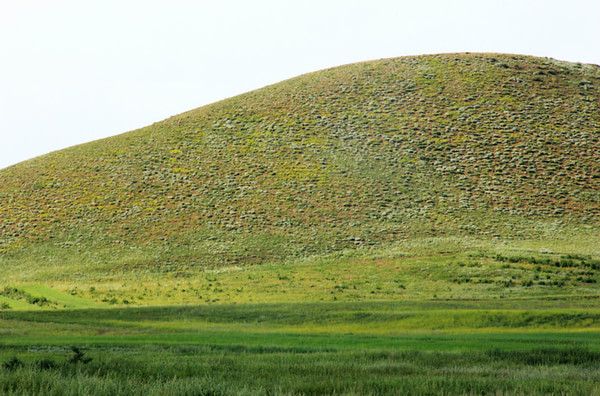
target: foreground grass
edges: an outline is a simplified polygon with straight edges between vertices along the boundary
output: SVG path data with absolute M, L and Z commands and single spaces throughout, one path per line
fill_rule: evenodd
M 5 394 L 363 394 L 468 394 L 472 393 L 591 394 L 600 392 L 600 330 L 594 310 L 567 308 L 578 302 L 560 301 L 557 308 L 542 300 L 533 303 L 514 300 L 492 311 L 487 301 L 455 302 L 365 302 L 343 303 L 217 305 L 193 307 L 172 307 L 4 312 L 0 314 L 0 359 L 5 363 L 15 356 L 21 364 L 0 369 L 0 393 Z M 92 362 L 69 363 L 70 346 L 82 347 Z
M 561 240 L 508 241 L 442 238 L 414 239 L 383 248 L 360 249 L 260 265 L 207 268 L 179 266 L 140 272 L 139 268 L 95 268 L 73 267 L 73 273 L 42 266 L 20 273 L 6 272 L 0 292 L 0 394 L 111 395 L 236 394 L 600 394 L 600 323 L 599 252 L 593 237 Z M 80 347 L 92 361 L 73 362 L 71 348 Z
M 451 353 L 447 352 L 359 352 L 280 349 L 233 350 L 205 347 L 186 347 L 172 348 L 133 348 L 93 349 L 88 353 L 95 358 L 90 364 L 63 363 L 59 351 L 29 352 L 23 366 L 12 371 L 0 373 L 0 390 L 4 394 L 184 394 L 442 394 L 496 393 L 557 394 L 591 394 L 599 392 L 600 370 L 600 353 L 577 349 L 561 350 L 552 349 L 521 352 L 506 352 L 496 351 Z M 52 368 L 40 368 L 39 356 L 46 356 Z

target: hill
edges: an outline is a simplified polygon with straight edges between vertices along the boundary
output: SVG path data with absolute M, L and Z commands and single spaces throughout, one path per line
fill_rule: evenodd
M 541 58 L 494 54 L 450 54 L 378 60 L 328 69 L 292 79 L 169 118 L 139 130 L 45 155 L 0 171 L 0 265 L 15 279 L 43 281 L 62 279 L 73 282 L 91 272 L 110 274 L 121 271 L 167 273 L 291 260 L 357 248 L 379 249 L 403 241 L 422 238 L 473 238 L 487 241 L 549 239 L 594 241 L 598 236 L 600 212 L 600 67 Z

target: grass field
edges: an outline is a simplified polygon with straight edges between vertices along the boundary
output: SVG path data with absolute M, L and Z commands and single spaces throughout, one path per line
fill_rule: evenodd
M 138 260 L 144 263 L 153 256 L 152 252 L 134 253 L 131 264 L 116 267 L 107 256 L 107 266 L 95 266 L 82 261 L 57 265 L 42 265 L 23 257 L 10 256 L 0 257 L 0 269 L 6 274 L 0 281 L 0 303 L 16 309 L 88 308 L 93 307 L 240 303 L 347 301 L 414 301 L 444 299 L 497 299 L 516 298 L 531 299 L 561 297 L 600 297 L 600 253 L 597 246 L 598 234 L 591 231 L 570 239 L 515 241 L 466 238 L 429 238 L 409 240 L 384 247 L 363 248 L 267 264 L 209 268 L 190 263 L 143 268 L 133 264 Z M 21 271 L 11 271 L 16 262 Z
M 600 269 L 595 238 L 579 238 L 576 243 L 557 240 L 516 242 L 434 238 L 408 241 L 385 248 L 362 249 L 278 264 L 184 271 L 172 273 L 136 273 L 134 269 L 109 276 L 101 271 L 81 275 L 76 288 L 56 272 L 44 286 L 33 271 L 26 282 L 15 274 L 7 276 L 0 300 L 11 307 L 0 310 L 0 393 L 7 394 L 389 394 L 600 394 L 600 292 L 596 281 Z M 79 347 L 86 355 L 74 363 L 72 347 Z
M 21 364 L 0 371 L 0 391 L 5 394 L 184 394 L 389 394 L 537 393 L 592 394 L 600 392 L 600 309 L 581 309 L 582 301 L 559 301 L 560 308 L 548 308 L 548 302 L 533 303 L 513 300 L 498 308 L 488 301 L 401 303 L 379 302 L 231 305 L 192 307 L 158 307 L 2 313 L 0 355 L 6 363 L 16 356 Z M 69 361 L 72 346 L 79 346 L 92 361 L 88 363 Z

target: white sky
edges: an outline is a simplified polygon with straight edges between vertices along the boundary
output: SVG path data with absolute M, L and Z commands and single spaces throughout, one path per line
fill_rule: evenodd
M 357 61 L 395 56 L 447 52 L 506 52 L 546 56 L 566 60 L 600 64 L 600 0 L 420 0 L 404 1 L 366 0 L 226 1 L 142 0 L 0 0 L 0 168 L 57 149 L 134 129 L 199 106 L 310 71 Z

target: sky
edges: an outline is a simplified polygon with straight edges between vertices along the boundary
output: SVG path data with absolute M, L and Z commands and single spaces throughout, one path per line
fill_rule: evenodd
M 578 62 L 600 64 L 600 1 L 596 0 L 364 0 L 240 1 L 132 0 L 0 0 L 0 168 L 58 149 L 135 129 L 191 109 L 314 70 L 365 60 L 408 55 L 454 52 L 496 52 L 528 54 Z

